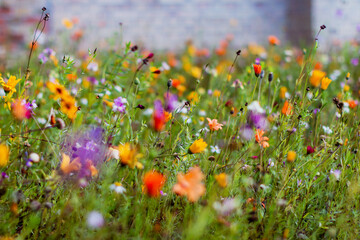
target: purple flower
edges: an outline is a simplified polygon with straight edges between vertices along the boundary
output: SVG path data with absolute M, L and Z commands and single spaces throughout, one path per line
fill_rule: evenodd
M 2 177 L 2 178 L 6 179 L 4 178 L 9 178 L 9 176 L 4 172 L 3 171 L 1 175 Z
M 126 109 L 127 100 L 125 98 L 119 97 L 114 100 L 113 109 L 111 109 L 115 112 L 118 112 L 125 113 Z
M 98 85 L 98 81 L 95 77 L 91 76 L 86 79 L 94 85 Z
M 260 58 L 256 58 L 255 60 L 255 64 L 259 65 L 260 63 Z
M 357 66 L 359 63 L 359 59 L 357 58 L 352 58 L 351 61 L 350 61 L 353 66 Z
M 89 169 L 89 165 L 96 166 L 106 160 L 106 152 L 107 150 L 104 139 L 104 129 L 99 127 L 91 126 L 84 130 L 72 133 L 66 138 L 62 147 L 65 153 L 72 159 L 78 158 L 80 159 L 81 167 L 78 176 L 80 178 L 91 176 L 91 173 Z
M 297 181 L 297 186 L 299 187 L 301 185 L 302 181 L 303 180 L 299 179 Z
M 240 135 L 242 139 L 246 141 L 250 141 L 254 136 L 254 132 L 252 128 L 248 125 L 245 125 L 240 128 Z
M 250 110 L 248 117 L 248 122 L 250 125 L 251 126 L 255 127 L 255 128 L 264 130 L 268 129 L 269 125 L 266 115 L 267 114 L 258 113 L 251 111 Z
M 50 48 L 48 48 L 44 49 L 39 55 L 38 58 L 41 64 L 42 64 L 46 63 L 49 59 L 50 56 L 55 56 L 55 51 Z
M 165 109 L 166 111 L 171 112 L 175 110 L 177 106 L 178 102 L 178 97 L 174 94 L 166 94 L 165 99 L 165 107 L 166 105 Z
M 315 108 L 313 111 L 313 113 L 316 115 L 319 111 L 320 113 L 320 109 L 319 108 Z

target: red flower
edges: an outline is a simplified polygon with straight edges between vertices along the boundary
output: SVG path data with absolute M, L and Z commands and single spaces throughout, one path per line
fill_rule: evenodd
M 315 148 L 311 147 L 312 146 L 307 146 L 307 154 L 310 154 L 315 152 Z
M 157 197 L 160 195 L 160 191 L 165 183 L 166 178 L 165 177 L 164 175 L 155 171 L 151 171 L 146 173 L 143 179 L 144 187 L 144 191 L 151 197 Z
M 259 64 L 253 64 L 253 66 L 256 78 L 257 76 L 258 78 L 261 72 L 261 65 Z

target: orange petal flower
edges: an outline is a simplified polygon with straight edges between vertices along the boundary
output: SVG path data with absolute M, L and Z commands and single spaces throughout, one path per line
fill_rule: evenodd
M 217 119 L 210 120 L 212 119 L 208 118 L 207 118 L 210 130 L 212 131 L 216 131 L 220 129 L 222 129 L 223 124 L 218 123 Z
M 256 78 L 257 76 L 258 78 L 261 72 L 261 65 L 259 64 L 253 64 L 253 66 Z
M 157 197 L 160 195 L 160 191 L 164 185 L 166 179 L 164 175 L 155 171 L 150 171 L 146 173 L 143 179 L 144 187 L 144 191 L 151 197 Z
M 197 140 L 190 146 L 189 151 L 192 154 L 203 152 L 207 146 L 207 143 L 203 141 L 203 139 L 201 138 Z
M 274 35 L 270 35 L 268 38 L 269 44 L 272 45 L 279 45 L 280 43 L 279 39 L 275 36 Z
M 283 115 L 284 114 L 286 116 L 291 115 L 292 113 L 293 108 L 291 104 L 287 101 L 285 101 L 284 105 L 281 111 Z
M 76 158 L 72 161 L 70 163 L 70 157 L 67 155 L 63 153 L 62 155 L 63 157 L 60 167 L 61 171 L 66 175 L 76 171 L 80 170 L 81 165 L 80 160 L 80 158 Z
M 309 81 L 312 86 L 317 87 L 320 85 L 322 79 L 325 77 L 326 73 L 322 71 L 318 70 L 315 69 L 312 73 L 312 76 L 311 76 Z
M 176 194 L 182 196 L 186 196 L 189 201 L 192 202 L 196 202 L 205 192 L 206 191 L 205 186 L 202 182 L 202 181 L 205 177 L 201 171 L 202 170 L 198 167 L 193 167 L 195 168 L 191 168 L 184 176 L 181 172 L 177 176 L 178 182 L 174 185 L 173 190 Z
M 266 148 L 270 146 L 268 142 L 266 142 L 270 139 L 269 138 L 265 136 L 263 136 L 265 132 L 265 131 L 260 129 L 256 129 L 256 133 L 255 136 L 256 142 L 258 142 L 260 146 L 263 146 L 261 147 Z

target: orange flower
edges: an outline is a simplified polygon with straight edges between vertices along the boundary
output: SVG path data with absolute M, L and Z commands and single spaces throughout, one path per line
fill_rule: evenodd
M 217 175 L 215 175 L 215 179 L 219 185 L 220 186 L 223 188 L 225 188 L 227 186 L 228 182 L 228 177 L 225 173 L 221 173 Z
M 218 123 L 217 119 L 210 120 L 212 119 L 208 118 L 207 118 L 210 130 L 212 131 L 216 131 L 220 129 L 222 129 L 223 124 Z
M 263 146 L 261 147 L 266 148 L 270 146 L 268 142 L 266 142 L 270 139 L 269 138 L 265 136 L 263 136 L 265 132 L 263 131 L 265 130 L 257 129 L 256 132 L 255 136 L 256 142 L 258 142 L 260 146 Z
M 160 191 L 164 184 L 166 179 L 164 175 L 155 171 L 150 171 L 146 173 L 143 179 L 144 187 L 144 189 L 149 196 L 152 197 L 157 197 L 160 195 Z
M 321 81 L 321 89 L 326 90 L 331 82 L 332 82 L 332 80 L 326 77 L 324 77 Z
M 270 35 L 268 38 L 269 44 L 272 45 L 279 45 L 280 43 L 279 39 L 275 36 L 274 35 Z
M 80 158 L 76 158 L 72 161 L 70 163 L 70 157 L 67 155 L 63 153 L 62 155 L 63 157 L 60 167 L 61 171 L 66 175 L 71 174 L 69 173 L 74 172 L 80 170 L 81 165 L 80 160 Z
M 312 86 L 317 87 L 320 85 L 322 79 L 325 77 L 326 73 L 322 71 L 318 70 L 315 69 L 312 73 L 312 74 L 309 81 Z
M 253 64 L 253 66 L 256 78 L 257 76 L 258 78 L 261 72 L 261 65 L 259 64 Z
M 281 111 L 283 115 L 284 114 L 286 116 L 291 115 L 292 113 L 293 108 L 291 104 L 287 101 L 285 101 L 284 105 Z
M 353 109 L 357 106 L 357 103 L 353 100 L 349 100 L 347 101 L 348 103 L 350 108 Z
M 202 182 L 202 181 L 205 177 L 201 171 L 202 170 L 198 167 L 193 167 L 195 168 L 191 168 L 184 176 L 181 172 L 177 176 L 178 182 L 174 185 L 173 190 L 176 194 L 182 196 L 186 196 L 189 201 L 192 202 L 196 202 L 205 192 L 206 191 L 205 186 Z

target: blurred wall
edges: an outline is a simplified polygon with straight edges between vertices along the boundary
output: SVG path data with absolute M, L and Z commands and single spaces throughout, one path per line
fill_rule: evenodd
M 191 39 L 199 46 L 215 46 L 229 34 L 234 36 L 233 46 L 237 47 L 250 42 L 266 43 L 268 35 L 276 35 L 282 42 L 289 41 L 296 44 L 311 41 L 315 32 L 321 24 L 327 25 L 328 29 L 322 33 L 320 39 L 329 42 L 334 39 L 349 40 L 357 35 L 357 29 L 360 23 L 359 15 L 355 12 L 360 9 L 360 0 L 0 0 L 0 54 L 11 47 L 31 42 L 31 36 L 43 6 L 47 7 L 51 17 L 45 38 L 49 41 L 66 43 L 61 46 L 66 51 L 70 39 L 83 34 L 83 42 L 81 46 L 85 49 L 103 45 L 105 39 L 113 36 L 121 31 L 119 23 L 122 23 L 124 41 L 141 42 L 150 48 L 163 49 L 179 49 L 187 39 Z M 65 18 L 78 21 L 71 29 L 66 29 L 63 23 Z M 113 41 L 120 41 L 121 36 L 117 34 Z

